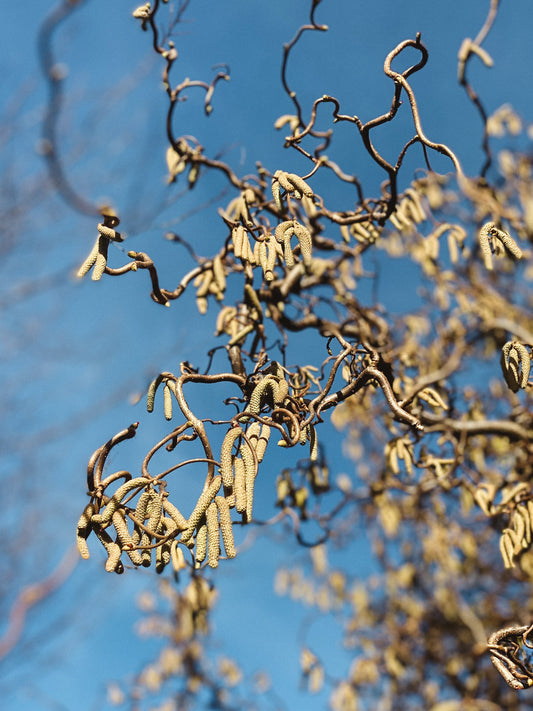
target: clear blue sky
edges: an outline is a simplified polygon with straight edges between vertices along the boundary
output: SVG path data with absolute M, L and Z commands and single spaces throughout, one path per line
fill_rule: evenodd
M 153 376 L 186 360 L 205 367 L 204 353 L 215 344 L 212 319 L 197 317 L 190 295 L 165 310 L 152 302 L 146 273 L 79 283 L 71 276 L 96 239 L 95 221 L 72 212 L 46 188 L 45 170 L 36 150 L 47 92 L 37 61 L 36 36 L 50 3 L 28 0 L 3 7 L 4 39 L 0 53 L 2 129 L 1 208 L 7 216 L 0 239 L 1 369 L 4 426 L 1 438 L 0 471 L 10 509 L 6 551 L 11 578 L 1 584 L 0 611 L 4 619 L 20 588 L 49 574 L 73 540 L 75 523 L 84 504 L 86 462 L 93 449 L 136 419 L 142 421 L 138 437 L 120 451 L 120 467 L 134 469 L 142 453 L 165 431 L 161 415 L 146 415 L 144 401 L 132 406 L 130 396 L 143 393 Z M 61 150 L 75 189 L 92 200 L 109 199 L 120 214 L 129 249 L 147 251 L 161 266 L 162 282 L 176 284 L 187 262 L 184 250 L 161 237 L 170 228 L 189 239 L 200 254 L 210 255 L 221 235 L 215 209 L 228 203 L 227 195 L 206 210 L 187 216 L 224 186 L 208 182 L 170 202 L 180 188 L 165 188 L 165 97 L 158 79 L 160 68 L 150 49 L 150 37 L 131 16 L 136 2 L 94 0 L 83 3 L 56 35 L 55 57 L 68 68 L 65 105 L 60 120 Z M 413 80 L 426 135 L 449 145 L 462 160 L 466 173 L 475 172 L 482 161 L 478 117 L 455 80 L 458 48 L 465 36 L 475 37 L 485 18 L 489 0 L 462 2 L 322 0 L 316 18 L 330 26 L 328 33 L 309 33 L 298 48 L 289 75 L 304 107 L 326 92 L 341 99 L 344 111 L 366 120 L 389 109 L 392 88 L 382 69 L 385 56 L 397 43 L 420 32 L 430 55 L 427 68 Z M 213 65 L 224 62 L 231 67 L 231 81 L 216 87 L 212 116 L 206 120 L 195 92 L 176 115 L 176 133 L 194 133 L 211 155 L 219 150 L 240 174 L 252 170 L 257 159 L 269 168 L 299 172 L 302 158 L 283 149 L 283 134 L 272 129 L 275 118 L 292 110 L 278 80 L 282 46 L 307 18 L 308 1 L 193 0 L 175 42 L 181 55 L 172 76 L 208 79 Z M 144 650 L 134 633 L 136 593 L 155 584 L 152 571 L 129 571 L 121 577 L 104 573 L 102 556 L 93 544 L 91 561 L 81 563 L 64 587 L 30 612 L 20 643 L 0 665 L 2 709 L 102 709 L 106 683 L 136 672 L 157 646 L 148 641 Z M 325 700 L 298 694 L 297 643 L 305 611 L 273 594 L 275 567 L 298 556 L 295 546 L 285 548 L 264 538 L 252 549 L 221 565 L 214 575 L 221 594 L 216 616 L 215 639 L 247 669 L 268 668 L 288 708 L 323 709 Z M 532 1 L 503 2 L 495 27 L 484 45 L 495 61 L 491 70 L 473 61 L 470 76 L 489 113 L 508 101 L 528 121 L 533 122 Z M 357 137 L 346 133 L 334 150 L 352 160 L 361 178 L 378 185 L 382 178 L 367 165 Z M 406 120 L 384 130 L 379 144 L 385 155 L 395 156 L 411 132 L 405 105 Z M 327 436 L 332 472 L 351 471 L 354 466 L 340 457 L 340 438 L 332 432 Z M 272 510 L 277 459 L 259 484 L 266 517 Z M 337 649 L 324 624 L 309 632 L 316 647 Z M 364 541 L 352 551 L 355 572 L 366 573 L 369 553 Z M 349 666 L 351 655 L 335 650 L 342 668 Z M 405 166 L 405 186 L 411 178 L 417 158 Z M 446 173 L 452 165 L 437 158 L 434 166 Z M 119 266 L 124 256 L 113 250 L 109 261 Z M 292 465 L 299 454 L 287 453 L 284 461 Z M 27 541 L 12 532 L 30 530 Z

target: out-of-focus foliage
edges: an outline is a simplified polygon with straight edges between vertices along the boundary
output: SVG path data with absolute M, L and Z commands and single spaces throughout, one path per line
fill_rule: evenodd
M 466 176 L 459 155 L 426 136 L 411 77 L 427 69 L 428 50 L 419 34 L 392 47 L 383 64 L 393 98 L 382 114 L 365 122 L 333 96 L 322 95 L 310 106 L 302 105 L 288 77 L 292 53 L 304 34 L 328 31 L 315 15 L 328 9 L 311 0 L 309 20 L 284 47 L 281 80 L 293 110 L 276 121 L 286 145 L 307 162 L 307 171 L 292 172 L 290 165 L 258 166 L 255 174 L 242 177 L 219 157 L 210 157 L 196 137 L 177 135 L 179 104 L 193 88 L 203 91 L 205 112 L 210 115 L 220 83 L 229 79 L 227 67 L 218 67 L 211 81 L 179 79 L 178 41 L 170 39 L 188 4 L 173 11 L 157 0 L 133 12 L 160 60 L 169 109 L 166 117 L 168 190 L 185 183 L 190 189 L 217 173 L 233 191 L 228 202 L 219 205 L 219 248 L 210 258 L 197 257 L 197 244 L 188 245 L 196 266 L 166 286 L 148 252 L 129 250 L 127 263 L 116 265 L 109 244 L 123 241 L 113 209 L 102 207 L 96 244 L 78 272 L 95 280 L 132 272 L 143 289 L 147 271 L 155 304 L 178 309 L 184 291 L 194 291 L 198 313 L 211 319 L 215 336 L 206 371 L 187 361 L 154 377 L 147 394 L 148 412 L 162 410 L 172 429 L 151 447 L 135 473 L 104 471 L 111 450 L 136 435 L 138 422 L 124 429 L 96 449 L 88 464 L 88 503 L 77 525 L 78 547 L 84 559 L 98 542 L 107 550 L 106 571 L 123 573 L 125 566 L 151 566 L 179 582 L 161 586 L 172 613 L 159 611 L 153 600 L 143 630 L 166 638 L 162 651 L 126 691 L 112 686 L 110 700 L 130 699 L 132 708 L 180 709 L 208 700 L 215 709 L 251 706 L 274 704 L 266 677 L 246 680 L 235 661 L 206 652 L 209 614 L 215 598 L 216 576 L 208 573 L 240 553 L 233 536 L 235 527 L 254 527 L 254 486 L 275 446 L 287 449 L 288 466 L 277 475 L 270 526 L 288 526 L 303 547 L 310 545 L 311 567 L 280 569 L 276 582 L 277 593 L 302 601 L 340 626 L 346 646 L 355 650 L 347 677 L 330 667 L 327 650 L 303 647 L 300 660 L 303 680 L 309 693 L 328 691 L 332 709 L 519 709 L 523 704 L 516 692 L 533 684 L 528 655 L 531 614 L 529 589 L 533 568 L 533 421 L 530 370 L 533 336 L 530 253 L 533 236 L 533 160 L 531 150 L 497 150 L 497 139 L 531 132 L 508 105 L 489 117 L 468 79 L 470 61 L 493 62 L 482 46 L 498 9 L 495 1 L 477 38 L 465 40 L 458 56 L 458 78 L 481 117 L 485 161 L 478 175 Z M 349 126 L 383 176 L 380 194 L 369 195 L 362 176 L 327 156 L 336 131 L 341 124 Z M 320 446 L 327 409 L 346 440 L 357 469 L 354 478 L 332 476 Z M 330 563 L 329 548 L 342 548 L 362 525 L 370 541 L 378 572 L 362 580 L 353 561 L 341 567 Z M 374 129 L 393 123 L 403 101 L 412 118 L 412 136 L 390 163 L 373 143 Z M 392 264 L 395 276 L 382 305 L 358 295 Z M 194 505 L 183 501 L 178 479 L 202 467 L 203 475 Z M 53 129 L 48 149 L 59 190 L 73 199 L 54 152 Z M 395 299 L 418 282 L 420 294 L 403 312 L 395 308 Z M 435 153 L 449 159 L 451 175 L 438 175 L 430 166 Z M 414 177 L 403 175 L 402 164 L 415 151 L 422 159 Z M 301 530 L 311 522 L 316 533 L 311 546 Z M 202 403 L 193 394 L 201 386 L 214 394 Z M 300 333 L 306 332 L 306 348 L 299 347 Z M 294 447 L 305 459 L 290 458 Z

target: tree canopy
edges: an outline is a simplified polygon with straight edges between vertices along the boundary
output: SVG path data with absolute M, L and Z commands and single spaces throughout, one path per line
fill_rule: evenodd
M 389 99 L 376 111 L 368 111 L 364 95 L 313 95 L 313 78 L 292 71 L 301 51 L 328 31 L 328 3 L 309 0 L 306 18 L 281 49 L 282 114 L 273 113 L 278 139 L 287 151 L 279 163 L 256 162 L 253 172 L 243 173 L 223 151 L 213 152 L 184 127 L 179 113 L 192 105 L 216 123 L 218 98 L 231 76 L 231 66 L 218 65 L 207 79 L 187 78 L 181 73 L 180 34 L 195 3 L 153 1 L 133 10 L 140 41 L 152 47 L 166 100 L 159 119 L 165 130 L 166 193 L 181 195 L 208 189 L 209 236 L 160 229 L 170 250 L 162 261 L 138 235 L 130 249 L 127 212 L 95 200 L 75 185 L 61 156 L 58 126 L 64 77 L 52 52 L 54 34 L 78 3 L 62 2 L 40 29 L 40 53 L 50 92 L 41 146 L 55 190 L 71 208 L 95 218 L 97 239 L 76 273 L 79 280 L 110 281 L 117 300 L 125 283 L 152 298 L 152 308 L 186 315 L 195 359 L 169 354 L 176 367 L 152 373 L 142 396 L 148 411 L 168 424 L 134 464 L 124 453 L 143 429 L 143 421 L 121 424 L 87 456 L 86 503 L 77 524 L 77 547 L 85 560 L 104 547 L 103 564 L 90 575 L 135 574 L 134 568 L 152 568 L 161 575 L 145 598 L 143 632 L 163 638 L 162 647 L 134 678 L 110 687 L 110 702 L 136 708 L 284 708 L 265 668 L 250 678 L 239 656 L 239 639 L 219 653 L 210 646 L 211 618 L 223 600 L 218 575 L 256 543 L 258 533 L 292 541 L 292 558 L 278 566 L 274 589 L 333 626 L 351 661 L 343 666 L 327 646 L 303 639 L 299 647 L 302 687 L 339 711 L 370 709 L 519 709 L 527 706 L 533 680 L 530 587 L 533 574 L 533 425 L 531 363 L 533 344 L 531 244 L 533 237 L 533 128 L 507 103 L 490 112 L 470 76 L 482 65 L 488 72 L 495 59 L 484 46 L 502 8 L 492 0 L 477 35 L 455 48 L 457 80 L 479 125 L 480 165 L 464 167 L 461 153 L 424 129 L 432 108 L 419 101 L 416 83 L 430 69 L 431 48 L 418 32 L 390 46 L 382 64 Z M 346 475 L 329 443 L 336 441 L 332 427 L 340 433 L 353 468 Z M 209 323 L 210 341 L 195 345 L 195 321 Z

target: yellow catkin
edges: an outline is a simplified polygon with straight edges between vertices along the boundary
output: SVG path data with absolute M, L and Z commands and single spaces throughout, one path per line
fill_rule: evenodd
M 226 278 L 224 265 L 221 256 L 217 255 L 213 261 L 213 269 L 214 279 L 218 287 L 219 291 L 224 292 L 226 285 Z
M 221 450 L 220 471 L 222 478 L 222 483 L 226 489 L 231 489 L 233 485 L 232 449 L 235 442 L 243 433 L 242 427 L 238 426 L 237 427 L 233 427 L 227 432 L 222 444 Z
M 126 482 L 119 487 L 109 501 L 104 510 L 101 514 L 95 514 L 92 519 L 93 523 L 100 525 L 105 525 L 110 522 L 113 514 L 127 494 L 128 493 L 136 488 L 144 487 L 148 481 L 143 477 L 138 477 Z
M 77 526 L 77 545 L 79 553 L 83 559 L 88 559 L 90 556 L 86 540 L 91 530 L 90 522 L 94 512 L 94 505 L 90 502 L 85 508 L 79 519 Z
M 493 270 L 492 255 L 492 251 L 489 240 L 489 236 L 493 228 L 495 228 L 495 223 L 489 222 L 484 225 L 480 230 L 478 234 L 478 238 L 484 262 L 486 268 L 489 270 Z
M 282 188 L 289 193 L 294 191 L 295 189 L 288 177 L 289 174 L 283 171 L 279 170 L 274 173 L 278 180 L 281 187 Z
M 126 552 L 134 565 L 138 566 L 142 564 L 142 558 L 140 552 L 135 549 L 135 544 L 131 535 L 128 529 L 127 524 L 121 511 L 117 511 L 113 514 L 112 523 L 117 533 L 117 540 L 122 550 Z
M 171 560 L 171 556 L 170 549 L 171 545 L 168 540 L 157 547 L 156 552 L 156 560 L 155 567 L 156 573 L 161 574 L 166 566 Z
M 532 535 L 533 535 L 533 499 L 529 499 L 526 503 L 530 521 L 532 522 L 531 524 L 532 528 Z
M 196 294 L 197 298 L 204 297 L 209 293 L 209 288 L 214 278 L 213 270 L 209 269 L 202 275 L 201 281 L 197 289 Z
M 95 242 L 93 247 L 90 253 L 86 259 L 80 267 L 77 273 L 77 277 L 80 278 L 87 274 L 94 264 L 99 251 L 99 241 L 100 237 L 98 237 Z
M 219 510 L 220 527 L 225 553 L 228 558 L 234 558 L 236 554 L 231 517 L 229 502 L 224 497 L 218 496 L 214 499 Z
M 209 505 L 206 512 L 207 536 L 207 544 L 208 548 L 207 553 L 208 565 L 212 568 L 218 567 L 218 560 L 220 556 L 220 532 L 218 516 L 218 508 L 216 502 L 212 501 Z
M 257 443 L 256 449 L 256 453 L 258 462 L 262 462 L 270 436 L 271 429 L 267 424 L 263 425 L 261 430 L 261 434 Z
M 282 405 L 285 401 L 289 394 L 289 386 L 287 381 L 282 376 L 278 383 L 277 389 L 274 394 L 274 403 L 277 405 Z
M 148 530 L 157 533 L 160 523 L 162 515 L 162 502 L 159 494 L 152 490 L 147 506 L 146 515 L 148 519 L 145 525 Z M 151 549 L 147 547 L 152 544 L 152 537 L 148 531 L 142 530 L 139 546 L 145 549 L 141 551 L 142 565 L 145 567 L 149 567 L 151 563 Z
M 262 319 L 262 307 L 256 291 L 250 284 L 245 284 L 244 289 L 244 294 L 246 303 L 250 306 L 257 311 L 258 317 Z
M 290 245 L 290 240 L 295 231 L 295 223 L 292 219 L 281 223 L 275 228 L 275 238 L 278 243 L 283 245 L 283 257 L 288 268 L 292 268 L 294 265 L 294 259 Z
M 295 221 L 294 226 L 294 233 L 298 240 L 300 247 L 303 262 L 306 267 L 311 266 L 312 256 L 312 239 L 309 230 L 304 226 Z
M 511 347 L 507 350 L 507 343 L 502 352 L 502 369 L 505 380 L 510 390 L 516 393 L 520 389 L 519 380 L 519 355 L 515 348 L 515 344 L 511 341 Z
M 172 392 L 168 384 L 165 384 L 163 394 L 164 392 L 164 415 L 166 420 L 170 421 L 172 418 Z
M 266 242 L 262 240 L 255 241 L 255 243 L 253 251 L 255 262 L 261 266 L 264 272 L 266 268 L 267 256 L 267 247 Z
M 413 188 L 409 188 L 405 191 L 405 195 L 410 199 L 410 208 L 411 214 L 414 220 L 418 223 L 422 222 L 426 219 L 426 215 L 423 208 L 421 200 L 420 193 Z
M 161 521 L 163 509 L 162 508 L 162 500 L 159 494 L 153 491 L 152 496 L 149 501 L 147 508 L 148 520 L 146 525 L 149 530 L 157 533 Z
M 234 481 L 235 499 L 235 507 L 238 513 L 245 513 L 247 504 L 246 494 L 245 475 L 244 463 L 241 458 L 237 457 L 234 459 L 235 477 Z
M 289 173 L 285 175 L 289 182 L 293 187 L 299 194 L 298 197 L 306 196 L 307 198 L 311 198 L 315 195 L 312 189 L 301 177 L 296 174 Z
M 187 567 L 183 550 L 175 539 L 171 544 L 170 551 L 173 570 L 175 574 L 178 574 L 179 572 Z
M 531 365 L 531 360 L 529 350 L 522 343 L 516 342 L 514 347 L 519 359 L 521 368 L 520 376 L 518 382 L 520 388 L 526 388 L 528 383 Z
M 183 516 L 176 506 L 166 498 L 163 501 L 163 510 L 169 515 L 176 525 L 179 530 L 185 530 L 188 525 L 187 519 Z
M 152 381 L 148 389 L 147 398 L 147 410 L 149 413 L 153 412 L 156 392 L 158 387 L 162 381 L 163 377 L 160 373 L 153 381 Z
M 120 561 L 121 553 L 121 549 L 119 545 L 115 543 L 111 543 L 107 548 L 108 558 L 105 565 L 105 570 L 108 572 L 114 572 L 118 569 Z
M 243 246 L 245 234 L 245 229 L 242 225 L 238 225 L 232 229 L 232 240 L 234 252 L 235 257 L 240 259 L 243 255 Z
M 154 493 L 153 489 L 148 489 L 143 492 L 139 498 L 136 508 L 135 513 L 135 518 L 143 524 L 147 514 L 147 508 L 150 501 Z
M 106 562 L 105 568 L 107 572 L 115 572 L 119 574 L 123 573 L 124 569 L 123 565 L 120 559 L 122 551 L 119 545 L 113 541 L 106 531 L 97 527 L 95 530 L 96 535 L 104 547 L 108 555 L 108 558 Z
M 246 435 L 249 441 L 251 446 L 255 449 L 257 445 L 259 439 L 261 428 L 260 423 L 254 420 L 248 427 L 246 431 Z
M 257 469 L 253 454 L 247 444 L 243 443 L 241 446 L 239 451 L 241 455 L 244 466 L 244 474 L 246 493 L 246 518 L 247 522 L 251 521 L 252 515 L 255 478 L 257 473 Z
M 509 233 L 503 230 L 497 230 L 497 236 L 503 244 L 507 250 L 515 259 L 519 260 L 523 258 L 523 253 Z
M 205 560 L 207 553 L 207 547 L 208 535 L 207 526 L 205 522 L 199 526 L 196 537 L 195 563 L 197 567 Z
M 523 519 L 524 523 L 524 531 L 522 543 L 523 547 L 527 547 L 531 544 L 532 536 L 532 528 L 531 530 L 532 522 L 529 513 L 527 505 L 523 503 L 517 505 L 515 512 L 515 516 L 519 516 Z
M 96 256 L 94 267 L 91 279 L 94 281 L 100 280 L 104 272 L 107 265 L 107 258 L 104 250 L 101 245 L 105 238 L 99 237 L 99 250 Z
M 276 263 L 278 254 L 277 253 L 277 243 L 273 234 L 270 234 L 268 241 L 268 252 L 266 264 L 264 270 L 264 276 L 266 281 L 269 282 L 274 279 L 274 270 Z
M 181 540 L 182 543 L 186 543 L 192 538 L 194 531 L 207 510 L 207 508 L 218 492 L 222 483 L 222 479 L 220 475 L 214 477 L 210 484 L 201 494 L 188 520 L 188 527 L 182 535 Z
M 279 212 L 283 212 L 283 205 L 281 199 L 281 187 L 275 173 L 273 180 L 271 185 L 272 193 L 274 200 L 276 206 Z
M 310 445 L 310 458 L 312 462 L 316 462 L 318 458 L 318 439 L 316 433 L 315 427 L 311 424 L 309 425 Z
M 245 232 L 243 243 L 243 257 L 242 257 L 244 261 L 248 261 L 251 265 L 255 265 L 256 263 L 252 248 L 251 248 L 249 236 L 247 232 Z
M 274 403 L 276 400 L 278 389 L 278 381 L 273 376 L 267 375 L 258 383 L 252 392 L 249 404 L 245 411 L 251 412 L 253 414 L 259 414 L 262 406 L 269 395 L 270 395 Z
M 522 545 L 522 541 L 525 536 L 526 531 L 526 527 L 524 518 L 519 514 L 515 511 L 513 517 L 512 516 L 513 534 L 514 532 L 521 548 Z

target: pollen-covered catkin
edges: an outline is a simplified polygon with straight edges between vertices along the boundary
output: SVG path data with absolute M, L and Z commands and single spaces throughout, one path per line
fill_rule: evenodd
M 242 225 L 238 225 L 232 229 L 232 240 L 234 252 L 235 257 L 239 259 L 243 257 L 243 248 L 245 233 L 245 229 Z
M 257 442 L 256 451 L 258 462 L 262 462 L 270 436 L 271 430 L 270 425 L 263 425 L 261 430 L 261 434 Z
M 144 487 L 148 481 L 143 477 L 137 477 L 126 482 L 119 487 L 113 495 L 101 514 L 95 514 L 92 518 L 93 523 L 104 526 L 110 522 L 113 514 L 127 494 L 128 493 L 136 488 Z
M 269 394 L 273 402 L 275 402 L 278 392 L 278 381 L 273 376 L 267 375 L 258 383 L 252 392 L 249 404 L 245 410 L 253 414 L 259 414 L 260 410 Z
M 91 519 L 94 513 L 94 505 L 90 502 L 85 508 L 79 519 L 77 526 L 77 546 L 82 558 L 88 559 L 90 556 L 86 540 L 91 530 Z
M 295 221 L 294 226 L 294 233 L 298 240 L 300 247 L 303 262 L 306 267 L 311 266 L 312 256 L 312 239 L 309 230 L 304 226 Z
M 183 550 L 176 540 L 171 542 L 170 552 L 172 565 L 174 573 L 177 575 L 179 572 L 187 567 Z
M 506 568 L 510 568 L 515 567 L 514 561 L 513 544 L 508 532 L 507 531 L 502 534 L 499 542 L 500 550 L 505 567 Z
M 176 525 L 179 530 L 184 530 L 188 527 L 188 522 L 178 509 L 168 498 L 163 498 L 163 510 L 169 515 Z
M 213 269 L 214 279 L 220 292 L 224 292 L 226 287 L 226 278 L 224 265 L 221 256 L 217 255 L 213 261 Z
M 228 430 L 222 444 L 221 453 L 221 462 L 220 471 L 222 478 L 222 482 L 225 488 L 231 489 L 233 485 L 233 474 L 232 453 L 232 449 L 236 439 L 242 435 L 243 431 L 239 425 Z
M 254 488 L 255 478 L 257 474 L 257 466 L 252 452 L 246 443 L 243 443 L 240 448 L 240 452 L 244 466 L 244 474 L 246 493 L 246 521 L 250 522 L 252 518 Z
M 164 387 L 164 415 L 166 420 L 170 421 L 172 418 L 172 392 L 167 382 Z
M 153 412 L 155 400 L 155 396 L 157 389 L 163 378 L 162 374 L 160 374 L 151 382 L 148 389 L 147 398 L 147 410 L 149 413 Z
M 205 559 L 207 554 L 207 547 L 208 535 L 207 526 L 205 520 L 199 527 L 197 532 L 196 539 L 195 562 L 195 567 L 199 566 Z
M 312 189 L 299 175 L 292 173 L 287 173 L 286 178 L 293 187 L 293 190 L 298 194 L 296 195 L 300 200 L 302 196 L 306 196 L 307 198 L 311 198 L 315 195 Z
M 207 536 L 207 544 L 208 548 L 207 553 L 208 565 L 212 568 L 218 567 L 218 562 L 220 555 L 220 532 L 218 516 L 218 508 L 216 502 L 212 501 L 209 505 L 206 512 Z
M 523 258 L 523 253 L 509 233 L 503 230 L 497 230 L 497 236 L 503 244 L 507 250 L 515 259 L 519 260 Z
M 108 555 L 108 558 L 105 565 L 105 570 L 108 572 L 115 572 L 119 574 L 124 573 L 124 568 L 120 559 L 122 551 L 119 545 L 113 541 L 107 531 L 97 526 L 95 528 L 95 532 L 98 538 L 104 547 Z
M 183 533 L 181 539 L 181 543 L 187 543 L 192 537 L 195 529 L 206 512 L 207 508 L 218 492 L 222 482 L 222 477 L 218 474 L 212 481 L 206 489 L 201 494 L 188 520 L 188 527 Z
M 489 241 L 489 236 L 495 225 L 492 221 L 484 225 L 480 230 L 478 234 L 478 238 L 484 262 L 486 268 L 489 270 L 493 270 L 492 255 L 492 250 Z
M 235 507 L 238 513 L 245 513 L 247 504 L 246 493 L 245 476 L 244 461 L 239 457 L 234 458 L 235 477 L 234 481 L 235 499 Z
M 261 429 L 261 424 L 255 420 L 248 426 L 246 432 L 246 436 L 248 439 L 252 448 L 256 449 Z
M 131 535 L 124 517 L 122 511 L 115 511 L 112 518 L 112 523 L 117 533 L 117 541 L 120 545 L 121 549 L 127 553 L 134 565 L 138 566 L 142 564 L 142 560 L 140 552 L 135 549 L 135 544 Z
M 228 558 L 234 558 L 236 554 L 233 532 L 229 502 L 224 497 L 218 496 L 214 499 L 219 510 L 220 527 L 225 553 Z
M 94 267 L 91 279 L 94 281 L 98 281 L 102 276 L 107 265 L 107 256 L 109 240 L 101 235 L 98 240 L 98 251 L 95 258 Z
M 91 251 L 88 256 L 80 267 L 77 273 L 77 277 L 80 278 L 87 274 L 94 264 L 99 251 L 99 241 L 100 237 L 97 238 Z
M 316 462 L 318 458 L 318 440 L 315 427 L 311 424 L 309 424 L 310 453 L 310 459 L 312 462 Z

